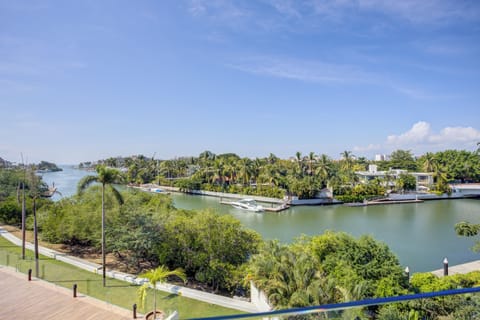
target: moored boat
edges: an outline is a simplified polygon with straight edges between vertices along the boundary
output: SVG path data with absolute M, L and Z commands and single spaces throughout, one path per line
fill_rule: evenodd
M 235 201 L 230 203 L 233 207 L 238 209 L 256 212 L 260 212 L 264 211 L 264 209 L 262 205 L 257 204 L 257 202 L 253 199 L 240 199 L 242 200 Z

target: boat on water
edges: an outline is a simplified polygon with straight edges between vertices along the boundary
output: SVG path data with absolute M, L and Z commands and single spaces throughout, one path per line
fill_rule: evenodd
M 263 212 L 264 210 L 263 206 L 258 204 L 257 203 L 254 199 L 240 199 L 242 200 L 235 201 L 230 203 L 233 207 L 238 209 L 256 212 Z

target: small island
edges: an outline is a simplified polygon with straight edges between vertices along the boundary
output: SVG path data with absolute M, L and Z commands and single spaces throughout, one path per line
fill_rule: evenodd
M 40 163 L 36 165 L 37 170 L 36 171 L 41 173 L 48 172 L 54 172 L 63 171 L 63 169 L 59 167 L 54 163 L 49 162 L 45 161 L 41 161 Z

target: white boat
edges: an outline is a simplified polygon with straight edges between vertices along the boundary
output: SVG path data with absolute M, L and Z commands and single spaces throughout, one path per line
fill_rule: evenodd
M 260 212 L 264 211 L 264 207 L 258 204 L 257 204 L 255 200 L 253 199 L 240 199 L 242 200 L 231 202 L 230 204 L 235 208 L 249 211 Z

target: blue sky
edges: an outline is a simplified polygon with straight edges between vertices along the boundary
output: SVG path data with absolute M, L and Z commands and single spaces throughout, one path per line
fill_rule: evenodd
M 368 158 L 378 153 L 387 154 L 396 149 L 407 149 L 416 154 L 453 148 L 473 151 L 480 140 L 480 2 L 451 0 L 393 1 L 367 0 L 289 0 L 95 1 L 20 1 L 0 0 L 0 157 L 19 162 L 21 152 L 31 161 L 47 160 L 59 163 L 74 163 L 121 155 L 143 154 L 162 159 L 199 154 L 206 149 L 216 153 L 233 152 L 247 157 L 266 156 L 271 152 L 281 157 L 293 156 L 295 151 L 325 153 L 336 159 L 344 149 Z

